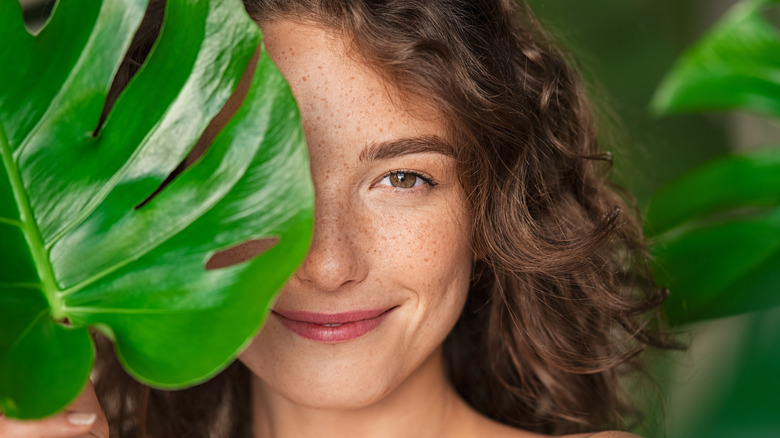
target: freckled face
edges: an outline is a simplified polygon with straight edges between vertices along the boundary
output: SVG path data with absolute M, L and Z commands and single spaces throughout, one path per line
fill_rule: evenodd
M 362 407 L 382 399 L 415 372 L 438 349 L 460 315 L 467 294 L 472 256 L 468 241 L 471 222 L 466 212 L 464 192 L 458 181 L 454 161 L 441 143 L 446 133 L 437 112 L 420 101 L 395 98 L 393 90 L 363 64 L 348 56 L 342 39 L 324 29 L 283 21 L 262 25 L 268 52 L 289 82 L 299 104 L 308 143 L 315 194 L 315 229 L 311 248 L 303 264 L 282 291 L 265 326 L 241 358 L 267 387 L 294 402 L 313 407 Z M 382 312 L 381 317 L 356 332 L 320 324 L 297 326 L 282 315 L 298 319 L 335 317 L 349 320 L 361 311 Z

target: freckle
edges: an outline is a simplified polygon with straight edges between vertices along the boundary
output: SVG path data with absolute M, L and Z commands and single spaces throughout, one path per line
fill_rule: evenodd
M 319 116 L 317 116 L 316 119 L 318 121 L 322 118 Z
M 306 76 L 302 76 L 301 79 L 304 83 L 305 82 L 307 81 L 307 77 Z
M 317 68 L 321 70 L 322 68 L 323 70 L 323 66 L 322 65 L 318 65 Z

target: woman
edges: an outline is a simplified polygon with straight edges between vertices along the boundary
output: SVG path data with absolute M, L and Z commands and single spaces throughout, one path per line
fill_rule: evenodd
M 599 152 L 588 105 L 578 77 L 526 7 L 507 0 L 437 1 L 245 0 L 247 9 L 263 29 L 267 50 L 289 82 L 299 104 L 308 143 L 316 198 L 314 238 L 307 258 L 279 296 L 264 328 L 235 364 L 217 378 L 197 388 L 173 393 L 150 390 L 121 377 L 113 364 L 101 364 L 96 380 L 100 405 L 90 388 L 63 414 L 35 423 L 3 423 L 8 435 L 29 436 L 107 436 L 108 423 L 117 436 L 253 436 L 533 437 L 539 434 L 587 433 L 579 436 L 628 436 L 621 433 L 592 433 L 625 425 L 634 415 L 625 398 L 625 371 L 638 367 L 638 355 L 645 346 L 664 344 L 649 328 L 664 295 L 649 280 L 639 225 L 603 177 L 607 156 Z M 141 58 L 149 42 L 138 41 Z

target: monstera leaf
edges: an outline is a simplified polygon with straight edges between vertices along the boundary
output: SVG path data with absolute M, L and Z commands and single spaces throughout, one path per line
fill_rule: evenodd
M 684 323 L 733 315 L 780 305 L 780 148 L 772 148 L 748 154 L 727 156 L 694 169 L 658 191 L 651 200 L 646 223 L 647 234 L 653 239 L 653 269 L 656 281 L 670 288 L 671 293 L 666 303 L 667 316 L 675 323 Z
M 0 412 L 15 418 L 35 418 L 54 413 L 75 398 L 87 380 L 95 355 L 88 328 L 93 327 L 113 339 L 119 360 L 135 378 L 158 387 L 177 388 L 203 381 L 228 364 L 258 330 L 273 297 L 306 253 L 311 231 L 313 196 L 304 141 L 296 105 L 282 76 L 264 53 L 260 56 L 250 90 L 242 105 L 201 158 L 167 184 L 162 183 L 183 160 L 230 95 L 260 43 L 259 29 L 245 14 L 240 0 L 169 0 L 160 37 L 147 61 L 113 106 L 103 125 L 98 128 L 108 89 L 147 7 L 147 0 L 86 0 L 58 2 L 46 27 L 34 37 L 24 29 L 18 0 L 0 0 L 0 150 L 3 166 L 0 185 Z M 231 266 L 209 262 L 218 251 L 263 239 L 277 243 L 261 255 Z
M 769 148 L 749 154 L 724 157 L 690 171 L 657 192 L 653 197 L 647 212 L 646 233 L 655 242 L 652 248 L 654 276 L 659 283 L 670 288 L 671 293 L 666 305 L 670 320 L 676 323 L 686 323 L 732 315 L 780 305 L 780 148 Z M 763 16 L 770 6 L 780 0 L 745 0 L 738 4 L 704 37 L 684 54 L 659 87 L 652 104 L 655 111 L 662 114 L 696 111 L 742 109 L 780 119 L 780 32 Z
M 744 109 L 766 115 L 780 118 L 780 33 L 763 15 L 766 9 L 780 0 L 747 0 L 739 3 L 703 38 L 683 55 L 658 88 L 651 104 L 656 113 L 665 114 L 684 112 Z

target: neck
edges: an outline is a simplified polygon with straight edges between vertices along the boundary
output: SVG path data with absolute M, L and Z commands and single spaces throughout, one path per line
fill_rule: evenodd
M 346 436 L 357 436 L 369 438 L 458 436 L 468 430 L 474 413 L 457 394 L 444 375 L 442 354 L 440 348 L 408 378 L 380 400 L 370 405 L 347 409 L 326 409 L 306 407 L 295 403 L 275 392 L 257 377 L 253 375 L 253 426 L 256 438 L 280 438 L 295 437 L 342 438 Z

